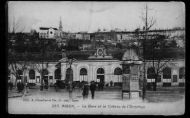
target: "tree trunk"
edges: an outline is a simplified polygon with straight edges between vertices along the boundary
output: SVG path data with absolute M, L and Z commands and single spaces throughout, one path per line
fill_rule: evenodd
M 155 75 L 155 81 L 153 85 L 153 91 L 156 91 L 157 89 L 157 79 L 158 75 Z
M 40 76 L 41 74 L 41 78 L 40 82 L 41 80 L 40 90 L 43 91 L 43 85 L 44 87 L 43 82 L 43 75 L 41 71 Z

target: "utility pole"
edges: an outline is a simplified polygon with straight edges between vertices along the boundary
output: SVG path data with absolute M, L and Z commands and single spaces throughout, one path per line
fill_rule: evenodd
M 42 72 L 41 76 L 42 75 L 41 79 L 41 83 L 40 90 L 43 91 L 44 84 L 43 86 L 44 73 L 43 71 L 44 71 L 43 67 L 44 63 L 43 64 L 44 60 L 44 42 L 43 37 L 41 41 L 43 47 L 42 48 L 42 67 L 41 74 Z
M 148 15 L 147 11 L 148 13 L 147 8 L 148 10 L 147 5 L 146 3 L 146 11 L 145 24 L 145 38 L 143 40 L 143 65 L 144 63 L 143 67 L 144 71 L 143 78 L 143 96 L 142 97 L 144 101 L 146 94 L 146 63 L 145 60 L 146 62 L 145 55 L 146 55 L 145 52 L 145 45 L 147 37 L 147 13 Z

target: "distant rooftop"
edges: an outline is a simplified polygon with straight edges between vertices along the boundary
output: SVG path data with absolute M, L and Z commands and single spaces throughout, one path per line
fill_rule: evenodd
M 59 30 L 57 28 L 49 27 L 41 27 L 38 29 L 43 30 L 47 30 L 51 28 L 55 30 Z

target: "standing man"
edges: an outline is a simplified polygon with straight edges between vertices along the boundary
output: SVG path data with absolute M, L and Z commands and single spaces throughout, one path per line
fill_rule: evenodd
M 92 81 L 90 85 L 90 89 L 92 97 L 93 100 L 94 98 L 95 91 L 96 89 L 96 85 L 94 81 Z
M 82 96 L 83 94 L 83 99 L 89 98 L 88 97 L 89 87 L 87 83 L 85 83 L 83 89 Z

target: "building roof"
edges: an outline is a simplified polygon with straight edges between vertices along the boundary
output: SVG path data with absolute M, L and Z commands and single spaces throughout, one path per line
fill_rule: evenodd
M 38 29 L 43 30 L 49 30 L 51 28 L 55 30 L 59 30 L 57 28 L 47 27 L 41 27 Z

